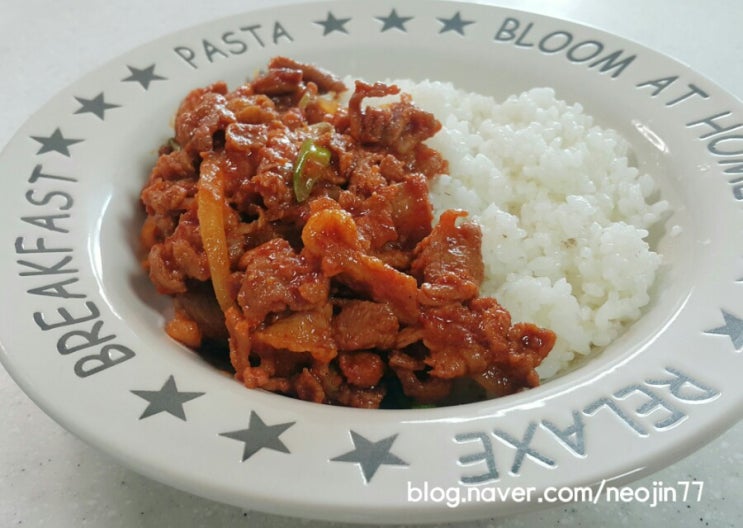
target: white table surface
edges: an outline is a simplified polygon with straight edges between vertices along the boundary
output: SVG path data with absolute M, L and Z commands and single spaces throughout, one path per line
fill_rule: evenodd
M 247 511 L 195 497 L 138 475 L 67 432 L 37 408 L 0 367 L 0 527 L 8 527 L 182 527 L 261 526 L 271 528 L 298 526 L 320 528 L 340 525 L 282 517 Z M 221 0 L 217 2 L 187 2 L 172 0 L 1 0 L 0 15 L 0 146 L 5 145 L 25 120 L 58 91 L 91 70 L 138 45 L 206 20 L 276 3 L 268 0 Z M 743 3 L 739 0 L 621 0 L 491 0 L 491 3 L 541 13 L 586 24 L 629 38 L 680 60 L 743 100 Z M 653 481 L 673 482 L 697 479 L 705 483 L 702 500 L 665 504 L 652 508 L 646 504 L 567 505 L 510 518 L 452 525 L 464 528 L 551 526 L 613 526 L 743 527 L 743 449 L 743 423 L 738 424 L 712 443 L 674 465 L 637 482 L 636 486 L 651 486 Z

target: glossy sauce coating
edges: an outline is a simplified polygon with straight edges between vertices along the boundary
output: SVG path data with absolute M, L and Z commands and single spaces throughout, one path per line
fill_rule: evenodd
M 335 76 L 316 67 L 277 56 L 258 77 L 230 92 L 223 82 L 190 92 L 176 112 L 174 139 L 163 149 L 140 196 L 147 214 L 141 235 L 149 277 L 159 292 L 174 298 L 175 314 L 165 331 L 194 350 L 223 349 L 238 380 L 247 385 L 319 403 L 371 408 L 453 404 L 506 395 L 540 383 L 534 369 L 554 346 L 555 334 L 528 323 L 512 324 L 509 313 L 494 299 L 478 296 L 483 274 L 480 228 L 460 211 L 446 211 L 435 225 L 428 195 L 428 180 L 447 171 L 447 161 L 423 143 L 441 128 L 434 116 L 417 108 L 406 93 L 385 106 L 366 106 L 366 99 L 399 94 L 395 85 L 356 83 L 347 105 L 340 105 L 337 95 L 347 88 Z

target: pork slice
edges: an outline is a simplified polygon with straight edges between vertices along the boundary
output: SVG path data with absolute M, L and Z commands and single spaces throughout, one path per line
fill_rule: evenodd
M 291 94 L 297 92 L 301 88 L 302 82 L 302 71 L 291 67 L 273 67 L 254 79 L 252 83 L 253 90 L 257 93 L 273 96 Z
M 414 249 L 418 243 L 431 233 L 433 216 L 431 203 L 429 199 L 428 186 L 425 176 L 421 174 L 411 174 L 402 182 L 391 185 L 381 190 L 380 194 L 386 198 L 390 204 L 392 219 L 397 231 L 397 243 L 400 248 L 407 251 Z
M 272 59 L 268 68 L 283 68 L 301 71 L 304 82 L 313 82 L 318 88 L 319 93 L 325 93 L 331 91 L 339 93 L 346 90 L 346 85 L 337 77 L 328 71 L 314 65 L 302 63 L 283 56 L 279 56 Z
M 229 124 L 235 121 L 234 115 L 227 107 L 227 100 L 225 96 L 227 89 L 225 83 L 216 83 L 208 88 L 194 90 L 189 94 L 179 108 L 175 118 L 175 138 L 181 149 L 189 155 L 194 160 L 198 159 L 201 153 L 212 150 L 214 146 L 214 138 L 217 133 L 224 130 Z
M 442 214 L 439 222 L 427 237 L 421 241 L 415 249 L 415 257 L 411 265 L 411 271 L 421 282 L 421 303 L 428 305 L 442 305 L 453 302 L 463 302 L 474 298 L 478 295 L 484 272 L 481 251 L 481 231 L 477 224 L 470 222 L 458 224 L 456 219 L 466 216 L 466 212 L 449 210 Z
M 338 362 L 341 371 L 345 378 L 347 383 L 355 387 L 370 389 L 378 386 L 385 372 L 385 362 L 379 354 L 373 352 L 363 351 L 358 352 L 346 352 L 340 353 Z
M 414 152 L 417 146 L 434 135 L 441 129 L 441 124 L 434 115 L 415 106 L 409 94 L 402 94 L 399 101 L 383 106 L 362 108 L 363 99 L 371 97 L 381 97 L 398 94 L 400 89 L 396 86 L 379 83 L 370 85 L 361 81 L 356 81 L 355 90 L 349 101 L 348 108 L 351 136 L 362 144 L 386 146 L 401 156 Z
M 245 318 L 252 327 L 257 327 L 270 313 L 278 313 L 288 309 L 294 311 L 310 310 L 320 307 L 327 302 L 329 291 L 329 280 L 311 263 L 300 254 L 296 253 L 286 239 L 276 238 L 248 251 L 241 260 L 241 264 L 245 266 L 245 272 L 237 299 Z
M 399 328 L 399 324 L 397 319 L 389 305 L 367 301 L 354 300 L 343 303 L 340 311 L 333 319 L 333 335 L 339 350 L 352 351 L 378 348 L 383 349 L 388 349 L 394 346 Z

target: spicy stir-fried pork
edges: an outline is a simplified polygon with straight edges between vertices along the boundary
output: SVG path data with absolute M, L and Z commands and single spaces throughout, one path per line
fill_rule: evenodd
M 509 394 L 539 384 L 535 369 L 554 345 L 554 333 L 527 323 L 512 324 L 509 313 L 492 298 L 478 296 L 483 274 L 480 229 L 459 211 L 447 211 L 434 226 L 427 180 L 448 170 L 446 160 L 423 143 L 440 129 L 440 123 L 403 94 L 394 102 L 373 108 L 364 106 L 364 99 L 399 94 L 395 85 L 357 83 L 347 105 L 340 105 L 337 95 L 347 89 L 333 74 L 280 56 L 272 60 L 265 72 L 231 92 L 223 82 L 190 92 L 176 113 L 174 138 L 162 150 L 141 195 L 147 215 L 142 231 L 146 267 L 158 292 L 174 297 L 175 315 L 165 328 L 171 337 L 195 349 L 223 347 L 238 379 L 249 388 L 261 388 L 310 401 L 366 408 L 457 403 Z

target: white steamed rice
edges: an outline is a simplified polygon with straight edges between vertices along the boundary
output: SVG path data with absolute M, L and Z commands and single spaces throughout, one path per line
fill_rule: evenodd
M 486 278 L 480 293 L 495 297 L 512 313 L 513 321 L 528 321 L 550 328 L 559 336 L 555 348 L 537 370 L 545 380 L 567 369 L 575 360 L 611 343 L 640 313 L 649 300 L 649 292 L 662 258 L 647 245 L 648 230 L 668 208 L 667 202 L 655 199 L 657 188 L 652 176 L 640 173 L 628 160 L 629 145 L 617 132 L 597 126 L 578 104 L 570 105 L 557 99 L 552 88 L 537 88 L 499 102 L 489 97 L 458 90 L 448 83 L 395 81 L 419 106 L 435 114 L 444 127 L 428 144 L 449 160 L 450 173 L 434 180 L 431 191 L 436 217 L 449 208 L 465 209 L 481 225 Z

